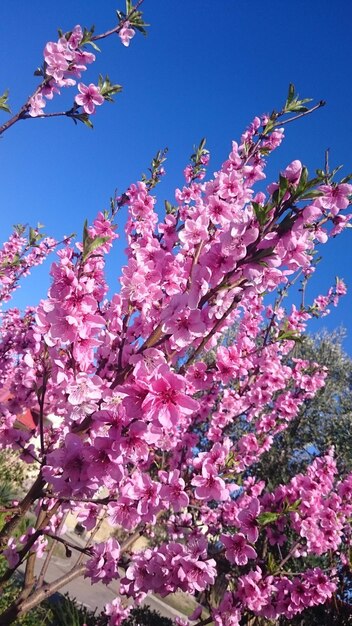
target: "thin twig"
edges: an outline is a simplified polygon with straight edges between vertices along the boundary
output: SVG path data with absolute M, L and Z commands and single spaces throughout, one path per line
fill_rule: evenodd
M 56 541 L 62 544 L 67 548 L 71 548 L 80 552 L 85 555 L 91 555 L 91 549 L 89 548 L 83 547 L 83 548 L 59 536 L 51 534 L 50 532 L 44 532 L 44 534 L 54 540 L 53 546 L 54 545 L 55 546 Z
M 56 544 L 54 540 L 48 551 L 43 565 L 40 572 L 36 586 L 37 588 L 41 587 L 44 582 L 45 576 L 49 566 L 52 557 L 54 552 Z M 65 523 L 68 513 L 68 512 L 64 514 L 59 526 L 57 532 L 60 533 Z
M 97 41 L 103 39 L 116 33 L 117 35 L 119 32 L 125 23 L 125 22 L 129 21 L 132 16 L 138 9 L 140 7 L 144 0 L 138 0 L 137 4 L 135 6 L 126 17 L 125 19 L 120 22 L 117 26 L 99 35 L 93 36 L 90 41 Z
M 277 122 L 274 126 L 274 128 L 278 126 L 282 126 L 285 125 L 310 114 L 316 110 L 326 105 L 326 101 L 322 100 L 321 101 L 311 108 L 299 114 L 288 119 Z
M 89 537 L 84 548 L 86 551 L 92 545 L 94 538 L 97 534 L 101 527 L 106 517 L 106 513 L 105 511 L 100 519 L 96 525 L 93 531 Z M 74 567 L 78 567 L 81 563 L 82 562 L 84 557 L 84 553 L 81 553 L 77 560 Z

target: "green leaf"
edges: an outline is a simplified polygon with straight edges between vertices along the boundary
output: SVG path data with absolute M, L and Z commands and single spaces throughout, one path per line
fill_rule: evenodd
M 258 203 L 254 202 L 252 202 L 252 206 L 257 220 L 260 226 L 264 226 L 266 223 L 268 219 L 268 215 L 271 209 L 271 205 L 264 205 L 264 206 Z
M 303 166 L 301 174 L 296 190 L 295 194 L 296 196 L 300 196 L 306 189 L 308 181 L 308 169 L 304 166 Z
M 86 44 L 86 45 L 90 45 L 92 48 L 98 52 L 101 52 L 101 50 L 95 42 L 91 41 L 87 41 Z
M 322 192 L 318 190 L 313 190 L 309 192 L 308 192 L 300 197 L 301 200 L 311 199 L 314 198 L 324 195 L 323 192 Z
M 29 229 L 29 241 L 30 245 L 34 245 L 36 243 L 37 239 L 37 233 L 31 226 Z
M 38 230 L 31 227 L 29 229 L 29 243 L 31 246 L 35 246 L 39 240 L 40 241 L 43 237 L 43 234 L 39 233 Z
M 88 227 L 88 222 L 89 221 L 85 220 L 83 230 L 83 234 L 82 243 L 83 245 L 82 260 L 86 261 L 91 254 L 100 246 L 110 240 L 110 237 L 98 237 L 100 236 L 94 238 L 90 237 Z
M 146 27 L 150 24 L 146 24 L 143 19 L 142 12 L 136 10 L 130 17 L 129 15 L 133 9 L 134 8 L 132 3 L 130 0 L 126 0 L 126 14 L 122 13 L 124 12 L 117 11 L 117 16 L 120 21 L 124 19 L 129 16 L 129 21 L 131 26 L 140 32 L 145 36 L 147 35 Z
M 17 224 L 13 225 L 13 227 L 16 233 L 20 236 L 22 236 L 26 229 L 26 226 L 22 224 L 18 223 L 20 224 Z
M 98 84 L 99 89 L 102 96 L 108 101 L 113 102 L 113 95 L 122 91 L 122 86 L 117 84 L 112 84 L 108 76 L 107 75 L 104 79 L 102 75 L 99 75 Z
M 295 89 L 294 84 L 290 83 L 289 86 L 287 99 L 285 104 L 285 108 L 286 108 L 291 104 L 294 99 L 295 95 Z
M 269 134 L 273 129 L 275 125 L 275 120 L 270 118 L 267 123 L 263 130 L 263 133 L 261 134 L 265 135 Z
M 274 557 L 272 553 L 270 551 L 268 555 L 267 567 L 268 571 L 270 574 L 274 573 L 277 569 L 277 565 Z
M 0 110 L 2 110 L 8 113 L 11 113 L 11 111 L 8 105 L 8 100 L 9 90 L 6 90 L 0 98 Z
M 341 184 L 349 183 L 350 182 L 352 178 L 352 174 L 350 174 L 341 179 Z
M 324 180 L 326 176 L 326 173 L 321 169 L 317 169 L 316 172 L 317 176 L 319 179 L 320 180 Z
M 110 241 L 110 237 L 96 237 L 95 239 L 91 240 L 90 241 L 88 246 L 87 247 L 85 257 L 89 256 L 92 252 L 105 243 L 109 241 Z
M 262 147 L 258 149 L 260 150 L 259 151 L 261 155 L 266 156 L 270 154 L 271 150 L 271 149 L 266 147 Z
M 302 501 L 301 499 L 297 499 L 294 503 L 286 505 L 288 506 L 286 508 L 285 506 L 285 511 L 288 512 L 293 512 L 297 511 Z
M 269 524 L 277 521 L 280 516 L 280 513 L 270 512 L 262 512 L 257 518 L 258 521 L 261 526 L 265 526 Z
M 95 30 L 95 26 L 93 24 L 92 26 L 89 30 L 86 28 L 84 28 L 83 33 L 82 39 L 80 43 L 80 47 L 81 46 L 88 44 L 95 46 L 94 42 L 91 42 L 91 40 Z M 69 33 L 66 33 L 66 38 L 68 38 Z M 98 47 L 98 51 L 100 51 Z
M 87 113 L 73 113 L 69 115 L 76 125 L 78 120 L 81 122 L 89 128 L 93 129 L 93 125 Z
M 83 236 L 82 240 L 83 246 L 83 251 L 84 251 L 87 245 L 89 240 L 91 239 L 89 235 L 88 228 L 88 220 L 86 219 L 84 223 L 83 230 Z
M 292 330 L 288 330 L 286 331 L 282 331 L 279 333 L 276 341 L 291 340 L 299 343 L 303 341 L 301 336 L 296 334 L 296 331 Z
M 313 100 L 311 98 L 299 99 L 298 93 L 296 95 L 294 84 L 290 83 L 287 97 L 283 111 L 284 113 L 293 112 L 305 112 L 309 109 L 303 105 Z
M 284 197 L 289 186 L 289 182 L 288 179 L 281 175 L 280 174 L 279 181 L 279 187 L 278 191 L 277 200 L 278 204 L 280 204 Z
M 173 214 L 175 212 L 176 208 L 176 207 L 171 204 L 168 200 L 165 200 L 165 210 L 166 214 Z

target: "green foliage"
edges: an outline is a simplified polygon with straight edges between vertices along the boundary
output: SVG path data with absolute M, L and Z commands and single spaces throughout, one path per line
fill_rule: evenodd
M 88 128 L 93 129 L 93 125 L 87 113 L 77 113 L 78 106 L 74 105 L 73 109 L 71 111 L 67 112 L 67 116 L 71 118 L 76 125 L 77 125 L 78 120 L 79 121 L 86 125 Z
M 50 607 L 48 604 L 42 604 L 16 620 L 13 624 L 13 626 L 52 626 L 52 615 Z M 21 591 L 21 581 L 19 577 L 18 578 L 14 578 L 1 590 L 0 599 L 0 614 L 11 605 Z M 0 576 L 5 572 L 7 565 L 4 558 L 0 558 Z
M 99 75 L 98 84 L 99 89 L 101 94 L 107 101 L 112 102 L 114 101 L 112 97 L 113 95 L 118 93 L 122 91 L 122 86 L 117 84 L 112 84 L 107 74 L 104 79 L 102 75 Z
M 173 622 L 169 618 L 163 617 L 155 611 L 150 609 L 149 606 L 134 608 L 127 619 L 123 621 L 123 626 L 173 626 Z
M 325 453 L 334 444 L 338 466 L 342 473 L 352 471 L 352 361 L 344 352 L 342 346 L 343 332 L 339 330 L 329 334 L 324 332 L 314 337 L 305 337 L 302 343 L 296 344 L 292 357 L 314 361 L 328 370 L 325 386 L 310 400 L 306 401 L 297 418 L 281 433 L 277 435 L 270 451 L 264 455 L 255 470 L 256 476 L 270 482 L 272 487 L 289 480 L 297 473 L 303 471 L 315 456 Z M 276 471 L 279 466 L 280 472 Z
M 83 232 L 83 248 L 82 259 L 84 263 L 92 253 L 100 246 L 109 241 L 109 237 L 98 237 L 100 236 L 94 238 L 90 237 L 88 229 L 88 222 L 89 221 L 85 220 Z
M 0 110 L 5 111 L 3 112 L 11 113 L 11 111 L 8 105 L 8 98 L 9 92 L 7 89 L 0 97 Z
M 294 85 L 291 83 L 289 86 L 288 95 L 285 103 L 284 110 L 286 112 L 307 112 L 308 108 L 304 105 L 312 100 L 311 98 L 305 99 L 300 100 L 298 94 L 296 94 Z
M 72 599 L 66 594 L 56 602 L 51 604 L 51 609 L 53 616 L 52 626 L 98 626 L 96 625 L 103 626 L 104 622 L 96 616 L 96 611 L 93 612 L 85 607 L 77 603 L 76 599 Z
M 3 507 L 7 507 L 11 505 L 13 500 L 19 495 L 25 478 L 25 467 L 24 463 L 20 461 L 17 454 L 11 451 L 4 450 L 0 452 L 0 505 Z M 5 522 L 6 512 L 0 512 L 0 529 Z M 24 519 L 21 527 L 23 528 L 25 521 Z
M 163 150 L 159 150 L 153 159 L 152 158 L 151 167 L 147 169 L 150 173 L 150 177 L 143 173 L 141 179 L 147 186 L 149 190 L 153 189 L 160 180 L 162 173 L 162 165 L 166 160 L 166 156 L 169 148 L 164 148 Z M 169 202 L 170 208 L 171 206 Z
M 82 606 L 75 599 L 71 599 L 67 594 L 59 598 L 57 602 L 50 604 L 51 618 L 50 626 L 107 626 L 108 622 L 108 617 L 102 614 L 97 615 L 95 610 L 94 612 Z M 155 611 L 150 609 L 149 606 L 134 608 L 127 619 L 123 621 L 122 626 L 173 626 L 173 622 L 170 619 L 163 617 Z
M 132 27 L 141 32 L 145 37 L 147 33 L 146 28 L 150 25 L 145 23 L 143 19 L 142 12 L 134 10 L 134 6 L 131 0 L 126 0 L 126 8 L 125 12 L 118 10 L 116 12 L 117 17 L 120 22 L 124 21 L 129 15 L 129 22 Z M 132 10 L 134 12 L 131 14 Z

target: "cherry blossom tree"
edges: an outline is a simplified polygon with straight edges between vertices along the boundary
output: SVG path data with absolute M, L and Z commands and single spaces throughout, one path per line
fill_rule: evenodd
M 323 387 L 327 371 L 314 361 L 295 357 L 293 350 L 311 317 L 322 315 L 347 291 L 341 279 L 315 301 L 284 307 L 284 297 L 296 281 L 306 281 L 316 270 L 314 250 L 349 226 L 350 177 L 335 181 L 337 171 L 319 170 L 313 178 L 298 159 L 287 165 L 264 192 L 255 185 L 264 180 L 267 157 L 283 142 L 285 126 L 321 108 L 323 101 L 309 107 L 291 85 L 282 109 L 254 118 L 214 176 L 206 176 L 210 156 L 203 139 L 184 169 L 185 184 L 166 205 L 165 219 L 158 219 L 154 189 L 164 172 L 165 151 L 160 151 L 152 161 L 150 173 L 113 200 L 110 209 L 99 212 L 91 225 L 85 223 L 80 243 L 67 236 L 61 243 L 40 235 L 39 229 L 17 228 L 1 250 L 0 298 L 8 303 L 21 278 L 51 253 L 56 255 L 51 267 L 51 285 L 46 299 L 22 312 L 10 307 L 2 311 L 0 339 L 0 371 L 2 390 L 0 436 L 1 448 L 20 451 L 23 460 L 38 471 L 32 486 L 20 502 L 6 508 L 0 539 L 8 567 L 0 582 L 3 586 L 25 561 L 24 588 L 15 602 L 0 616 L 0 624 L 9 624 L 79 575 L 107 584 L 119 579 L 120 596 L 105 608 L 111 625 L 118 625 L 128 615 L 130 603 L 137 604 L 149 593 L 167 595 L 178 590 L 201 599 L 200 607 L 182 624 L 236 626 L 244 615 L 264 619 L 293 618 L 306 608 L 324 604 L 336 592 L 338 568 L 349 564 L 352 474 L 338 474 L 333 447 L 286 483 L 271 488 L 253 471 L 277 436 L 296 420 L 303 405 Z M 62 87 L 73 88 L 95 56 L 87 47 L 116 32 L 127 47 L 136 31 L 145 29 L 139 1 L 134 8 L 128 0 L 125 12 L 118 12 L 118 25 L 100 35 L 77 26 L 45 46 L 41 82 L 20 110 L 0 127 L 0 135 L 24 118 L 62 116 L 90 125 L 95 110 L 121 89 L 102 76 L 97 83 L 78 82 L 72 109 L 45 114 L 45 105 Z M 66 513 L 75 512 L 87 530 L 94 530 L 103 517 L 124 531 L 125 538 L 75 547 L 63 536 Z M 117 221 L 121 206 L 127 207 L 127 258 L 121 274 L 119 291 L 109 297 L 104 271 L 105 259 L 118 240 Z M 46 585 L 45 576 L 52 553 L 49 537 L 80 553 L 74 567 L 56 581 Z M 135 554 L 130 549 L 138 536 L 152 534 L 157 525 L 165 529 L 165 539 Z M 15 528 L 30 509 L 36 511 L 36 523 L 18 539 Z M 37 418 L 34 430 L 18 429 L 17 417 L 26 408 Z M 325 558 L 326 566 L 307 565 L 306 557 Z M 42 573 L 36 579 L 33 565 L 43 557 Z M 45 417 L 55 414 L 60 425 L 54 427 Z M 1 109 L 8 110 L 8 93 L 2 96 Z M 230 343 L 224 339 L 229 328 L 235 329 Z

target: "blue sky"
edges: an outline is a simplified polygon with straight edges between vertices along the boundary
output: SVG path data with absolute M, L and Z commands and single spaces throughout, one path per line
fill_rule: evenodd
M 122 191 L 145 171 L 158 148 L 168 147 L 167 176 L 156 191 L 161 212 L 164 199 L 173 200 L 174 188 L 183 184 L 182 171 L 195 144 L 205 135 L 211 154 L 210 173 L 226 158 L 232 139 L 237 139 L 254 116 L 281 106 L 286 96 L 288 84 L 293 82 L 301 96 L 327 100 L 327 107 L 287 128 L 285 143 L 272 156 L 267 171 L 268 183 L 293 159 L 298 158 L 312 171 L 323 166 L 325 149 L 330 148 L 330 165 L 344 164 L 346 173 L 352 170 L 352 117 L 349 110 L 352 97 L 350 34 L 352 3 L 343 0 L 297 1 L 289 4 L 278 0 L 145 0 L 143 10 L 150 27 L 147 39 L 138 34 L 126 50 L 116 36 L 101 42 L 102 53 L 82 78 L 83 82 L 96 82 L 99 73 L 108 74 L 112 81 L 124 85 L 114 104 L 105 103 L 95 114 L 93 131 L 64 119 L 24 121 L 14 126 L 0 141 L 0 161 L 2 180 L 0 188 L 0 224 L 2 240 L 8 236 L 13 223 L 45 223 L 45 232 L 59 238 L 74 231 L 81 234 L 84 219 L 92 220 L 97 211 L 106 207 L 115 189 Z M 58 26 L 67 31 L 76 24 L 89 27 L 95 24 L 97 34 L 115 25 L 115 9 L 125 6 L 106 0 L 99 4 L 94 0 L 29 1 L 13 0 L 9 3 L 0 3 L 0 54 L 1 62 L 0 93 L 9 87 L 11 107 L 15 112 L 37 85 L 33 72 L 42 61 L 42 50 L 47 40 L 56 40 Z M 350 293 L 328 319 L 310 326 L 312 332 L 323 326 L 331 329 L 343 323 L 350 331 L 345 347 L 352 354 L 352 330 L 350 320 L 352 300 L 351 259 L 351 230 L 322 248 L 324 258 L 309 288 L 309 294 L 325 293 L 337 274 L 350 283 Z M 36 303 L 46 292 L 49 283 L 47 266 L 33 271 L 17 293 L 14 302 L 18 307 Z M 123 244 L 121 240 L 109 263 L 109 282 L 114 290 L 123 262 Z M 75 91 L 71 88 L 47 110 L 62 110 L 71 106 Z M 124 217 L 121 213 L 119 227 L 121 233 Z

